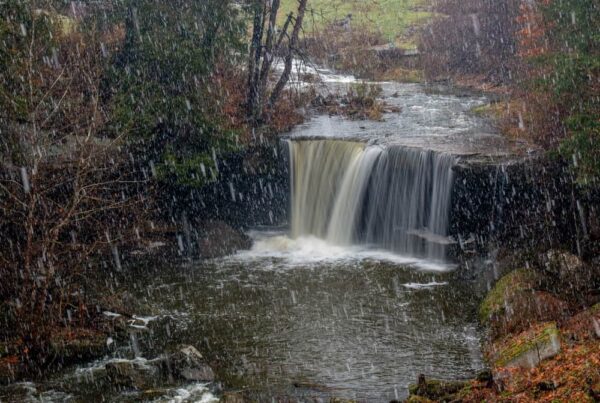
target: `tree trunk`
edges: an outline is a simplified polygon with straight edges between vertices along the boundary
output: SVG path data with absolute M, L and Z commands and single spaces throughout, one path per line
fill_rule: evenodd
M 294 52 L 297 47 L 299 34 L 301 30 L 308 0 L 299 0 L 298 12 L 290 40 L 289 39 L 288 51 L 285 58 L 285 65 L 284 70 L 271 95 L 269 102 L 269 107 L 272 107 L 278 100 L 289 79 L 292 69 Z
M 249 56 L 248 75 L 248 89 L 246 106 L 247 110 L 247 115 L 250 120 L 254 121 L 257 115 L 258 110 L 259 87 L 257 70 L 259 65 L 262 52 L 262 42 L 264 26 L 264 22 L 266 11 L 266 6 L 263 0 L 256 0 L 254 3 L 254 12 L 253 31 Z
M 272 0 L 265 46 L 262 66 L 259 79 L 259 102 L 262 106 L 265 100 L 269 74 L 272 64 L 275 50 L 274 45 L 275 28 L 277 16 L 280 5 L 280 0 Z

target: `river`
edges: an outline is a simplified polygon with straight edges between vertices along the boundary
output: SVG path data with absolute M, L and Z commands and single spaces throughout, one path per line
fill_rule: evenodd
M 316 116 L 285 137 L 291 165 L 292 199 L 289 222 L 278 228 L 256 228 L 250 234 L 255 241 L 253 249 L 225 258 L 152 267 L 151 275 L 137 277 L 132 292 L 152 310 L 147 330 L 133 331 L 129 340 L 116 344 L 113 354 L 98 361 L 65 370 L 38 384 L 21 384 L 19 392 L 1 391 L 0 395 L 32 401 L 215 401 L 221 390 L 213 385 L 191 384 L 163 390 L 151 398 L 142 391 L 108 389 L 101 379 L 104 364 L 121 358 L 142 363 L 179 344 L 194 344 L 213 364 L 226 389 L 243 393 L 259 401 L 327 401 L 331 396 L 378 403 L 407 397 L 408 385 L 420 374 L 443 379 L 469 378 L 483 367 L 473 285 L 455 274 L 456 263 L 446 258 L 445 247 L 453 243 L 446 233 L 453 165 L 462 158 L 477 155 L 510 155 L 511 147 L 486 122 L 469 111 L 487 101 L 481 96 L 457 96 L 449 92 L 431 91 L 418 84 L 380 83 L 386 102 L 402 109 L 400 113 L 385 114 L 383 122 L 352 121 L 336 116 Z M 354 78 L 323 73 L 326 91 L 342 90 Z

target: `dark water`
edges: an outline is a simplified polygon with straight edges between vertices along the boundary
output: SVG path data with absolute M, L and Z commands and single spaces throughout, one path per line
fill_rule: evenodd
M 133 329 L 129 340 L 114 341 L 116 348 L 114 355 L 95 362 L 66 370 L 39 384 L 22 384 L 0 391 L 0 401 L 31 401 L 70 402 L 109 401 L 214 402 L 219 393 L 209 385 L 192 384 L 156 391 L 115 390 L 107 387 L 103 365 L 116 359 L 134 360 L 141 364 L 182 343 L 194 345 L 208 358 L 225 390 L 241 392 L 257 401 L 329 401 L 330 397 L 348 398 L 371 402 L 383 402 L 407 396 L 407 388 L 420 374 L 443 379 L 458 379 L 471 376 L 483 366 L 476 323 L 476 302 L 470 283 L 458 279 L 443 266 L 364 249 L 335 247 L 315 238 L 292 240 L 283 235 L 258 233 L 255 249 L 230 258 L 172 266 L 157 267 L 131 281 L 131 289 L 154 315 L 147 318 L 148 330 Z
M 194 345 L 209 359 L 225 389 L 243 393 L 259 401 L 327 401 L 331 396 L 371 402 L 383 402 L 407 396 L 407 387 L 420 374 L 441 379 L 457 379 L 471 376 L 483 366 L 476 317 L 477 302 L 471 284 L 445 271 L 448 267 L 436 262 L 423 262 L 361 247 L 336 247 L 314 238 L 293 240 L 281 234 L 258 233 L 253 251 L 225 259 L 180 265 L 159 263 L 150 264 L 147 273 L 123 282 L 147 307 L 147 329 L 132 328 L 129 340 L 113 341 L 116 348 L 114 355 L 54 375 L 45 382 L 14 385 L 0 390 L 0 401 L 37 401 L 60 402 L 115 401 L 216 402 L 219 392 L 209 385 L 191 384 L 147 393 L 140 391 L 110 389 L 105 381 L 104 364 L 116 359 L 134 360 L 141 365 L 172 347 L 184 343 Z M 387 84 L 382 87 L 388 103 L 402 108 L 402 114 L 386 115 L 386 122 L 354 122 L 337 117 L 319 116 L 294 131 L 292 137 L 326 137 L 364 140 L 369 143 L 420 147 L 462 155 L 510 153 L 511 145 L 502 144 L 497 133 L 485 130 L 480 119 L 469 113 L 470 108 L 485 104 L 485 99 L 426 94 L 418 85 Z
M 234 388 L 251 390 L 251 395 L 262 400 L 276 396 L 305 398 L 334 396 L 370 401 L 385 401 L 407 395 L 407 387 L 421 373 L 440 378 L 455 379 L 469 376 L 482 366 L 475 315 L 475 303 L 468 285 L 453 281 L 449 273 L 424 272 L 414 266 L 379 260 L 375 254 L 367 258 L 353 251 L 340 258 L 319 260 L 307 255 L 306 264 L 297 256 L 292 259 L 281 253 L 270 257 L 251 253 L 241 257 L 205 263 L 191 264 L 172 274 L 156 278 L 147 290 L 148 299 L 165 315 L 173 315 L 178 321 L 170 330 L 169 343 L 187 343 L 195 345 L 219 363 L 220 371 Z

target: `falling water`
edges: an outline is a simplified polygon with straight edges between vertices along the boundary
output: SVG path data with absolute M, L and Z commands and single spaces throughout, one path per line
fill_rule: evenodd
M 442 260 L 446 257 L 446 246 L 452 242 L 448 237 L 449 213 L 453 180 L 452 168 L 456 161 L 453 155 L 415 148 L 370 146 L 364 143 L 335 140 L 289 140 L 292 192 L 291 227 L 293 237 L 312 235 L 338 245 L 369 244 L 406 255 Z

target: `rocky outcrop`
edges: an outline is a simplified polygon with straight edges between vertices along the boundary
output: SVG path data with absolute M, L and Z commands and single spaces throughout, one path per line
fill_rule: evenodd
M 210 383 L 215 381 L 215 374 L 202 355 L 195 347 L 186 345 L 169 354 L 165 354 L 153 360 L 138 359 L 134 360 L 119 360 L 110 362 L 105 365 L 105 369 L 108 380 L 112 386 L 119 389 L 128 388 L 139 390 L 148 390 L 167 385 L 175 385 L 192 382 L 203 382 Z

